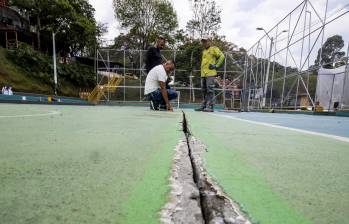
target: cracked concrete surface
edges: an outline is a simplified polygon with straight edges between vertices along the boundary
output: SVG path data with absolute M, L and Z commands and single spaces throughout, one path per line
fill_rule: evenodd
M 205 145 L 198 140 L 193 137 L 190 137 L 189 142 L 188 140 L 191 153 L 191 158 L 193 165 L 194 172 L 197 176 L 195 177 L 200 194 L 201 206 L 203 213 L 205 223 L 210 224 L 219 224 L 223 223 L 230 224 L 251 224 L 247 217 L 241 212 L 239 206 L 230 199 L 214 181 L 210 178 L 205 169 L 202 162 L 201 155 L 208 149 Z
M 180 141 L 176 148 L 176 152 L 172 169 L 172 174 L 170 178 L 171 191 L 168 203 L 164 207 L 161 212 L 161 222 L 165 224 L 175 224 L 179 223 L 196 224 L 200 224 L 204 223 L 200 203 L 200 198 L 199 191 L 193 179 L 193 173 L 190 158 L 188 153 L 188 149 L 186 141 Z
M 192 136 L 184 113 L 183 114 L 183 129 L 186 139 L 180 142 L 177 146 L 172 170 L 172 174 L 170 178 L 171 190 L 169 201 L 164 207 L 161 212 L 161 222 L 165 224 L 175 224 L 179 223 L 194 224 L 251 224 L 247 217 L 242 213 L 237 204 L 233 202 L 207 174 L 201 157 L 203 153 L 207 151 L 207 147 L 201 142 Z

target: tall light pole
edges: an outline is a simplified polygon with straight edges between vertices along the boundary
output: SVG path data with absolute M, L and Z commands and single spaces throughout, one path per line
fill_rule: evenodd
M 57 95 L 57 71 L 56 58 L 56 54 L 55 39 L 55 32 L 52 32 L 53 48 L 53 58 L 54 74 L 54 94 Z
M 264 86 L 263 93 L 262 107 L 265 107 L 266 103 L 266 98 L 268 85 L 270 69 L 271 60 L 273 44 L 274 44 L 274 38 L 269 36 L 269 35 L 265 30 L 264 28 L 259 27 L 255 29 L 258 30 L 263 30 L 268 38 L 270 39 L 270 45 L 268 59 L 268 63 L 266 72 L 265 77 L 265 82 Z M 283 31 L 278 34 L 277 34 L 276 38 L 281 34 L 285 32 L 287 32 L 287 30 L 283 30 Z
M 57 29 L 52 29 L 52 34 L 53 50 L 53 57 L 54 73 L 54 86 L 55 84 L 54 90 L 54 94 L 57 95 L 58 84 L 57 77 L 57 72 L 56 55 L 56 50 L 55 37 L 56 33 L 60 30 L 65 23 L 63 22 L 65 21 L 61 21 L 60 24 Z

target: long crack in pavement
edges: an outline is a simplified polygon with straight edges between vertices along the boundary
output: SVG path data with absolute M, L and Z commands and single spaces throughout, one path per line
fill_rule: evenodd
M 185 136 L 185 140 L 180 142 L 177 146 L 170 180 L 171 188 L 170 198 L 168 202 L 161 211 L 161 222 L 165 224 L 177 224 L 181 223 L 192 224 L 251 224 L 246 215 L 242 213 L 238 205 L 231 200 L 209 176 L 204 168 L 201 155 L 208 150 L 205 145 L 193 137 L 189 128 L 188 121 L 183 111 L 183 120 L 182 125 Z

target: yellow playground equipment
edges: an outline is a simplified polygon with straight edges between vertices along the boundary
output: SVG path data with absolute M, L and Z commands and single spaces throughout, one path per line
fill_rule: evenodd
M 107 98 L 105 94 L 109 92 L 110 93 L 116 92 L 116 91 L 118 87 L 122 82 L 125 78 L 128 79 L 134 79 L 134 80 L 138 79 L 138 77 L 130 75 L 121 75 L 116 73 L 110 72 L 100 72 L 98 73 L 103 73 L 102 76 L 108 79 L 107 83 L 105 84 L 97 84 L 97 85 L 89 95 L 88 100 L 90 103 L 97 104 L 99 103 L 102 97 L 103 97 Z

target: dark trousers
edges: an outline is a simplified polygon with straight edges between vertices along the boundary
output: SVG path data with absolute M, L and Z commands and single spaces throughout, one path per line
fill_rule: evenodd
M 215 76 L 209 76 L 207 77 L 201 77 L 201 86 L 203 97 L 202 107 L 204 108 L 209 107 L 213 107 L 215 103 L 215 96 L 214 92 L 215 82 Z
M 163 97 L 160 89 L 157 90 L 149 94 L 150 98 L 150 100 L 156 101 L 160 104 L 158 105 L 164 105 L 166 104 L 164 99 Z M 177 92 L 171 89 L 167 89 L 168 99 L 169 100 L 173 100 L 177 98 L 178 96 Z

